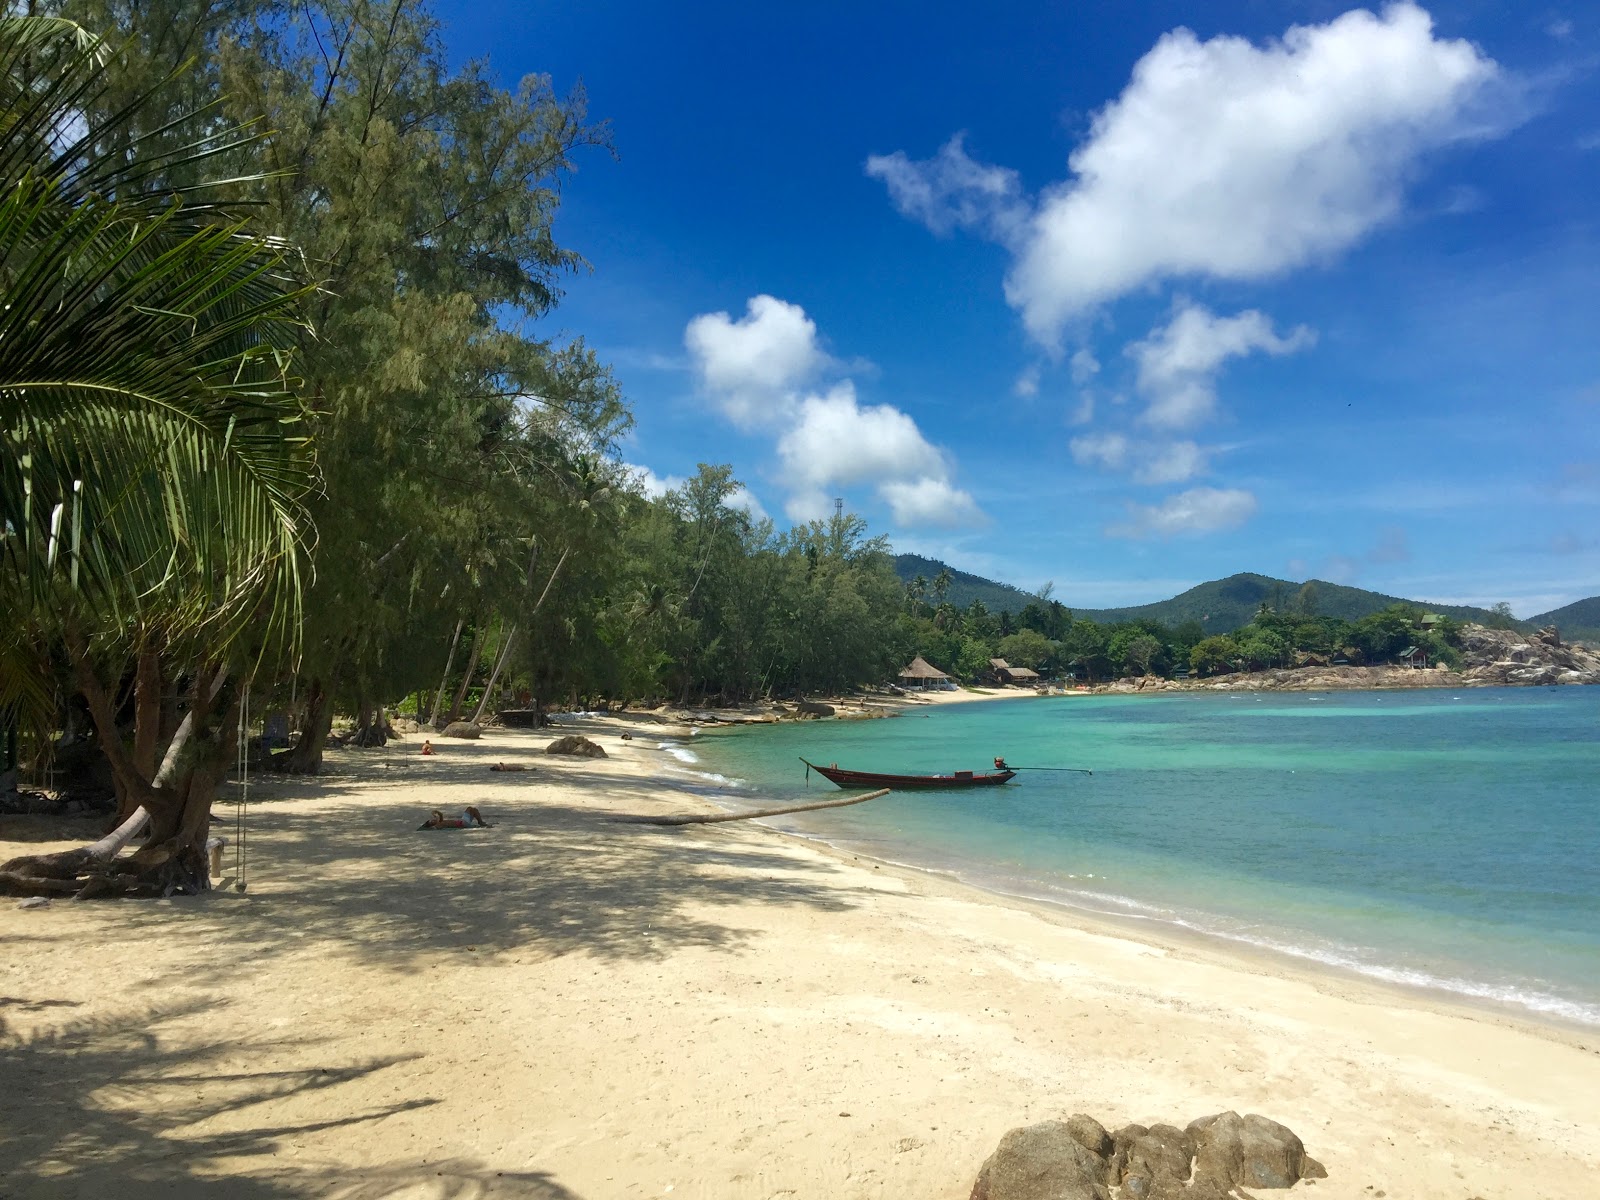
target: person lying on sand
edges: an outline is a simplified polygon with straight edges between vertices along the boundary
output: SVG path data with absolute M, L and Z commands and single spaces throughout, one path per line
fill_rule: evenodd
M 530 769 L 526 765 L 520 764 L 507 764 L 503 762 L 498 762 L 489 768 L 491 771 L 498 772 L 524 771 Z
M 492 827 L 484 819 L 480 811 L 475 806 L 467 806 L 460 817 L 445 817 L 441 810 L 433 810 L 430 818 L 418 827 L 418 831 L 425 830 L 478 827 L 483 828 Z

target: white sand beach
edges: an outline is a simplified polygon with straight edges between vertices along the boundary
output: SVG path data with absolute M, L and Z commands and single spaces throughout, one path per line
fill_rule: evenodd
M 381 750 L 335 752 L 324 779 L 255 781 L 249 817 L 249 887 L 192 899 L 0 907 L 0 1197 L 583 1197 L 963 1198 L 1003 1132 L 1018 1125 L 1084 1111 L 1108 1125 L 1188 1120 L 1227 1109 L 1263 1113 L 1295 1129 L 1329 1178 L 1296 1188 L 1324 1199 L 1509 1200 L 1591 1195 L 1600 1172 L 1600 1033 L 1549 1029 L 1214 948 L 1150 940 L 815 846 L 744 822 L 674 829 L 613 822 L 614 815 L 690 810 L 705 803 L 673 787 L 654 742 L 620 739 L 621 721 L 584 723 L 612 757 L 580 761 L 543 756 L 549 734 L 490 730 L 481 743 L 445 742 L 426 760 L 413 737 Z M 416 833 L 428 810 L 474 804 L 497 824 L 488 830 Z M 49 848 L 36 821 L 0 818 L 0 857 Z M 489 773 L 495 761 L 527 764 L 529 772 Z

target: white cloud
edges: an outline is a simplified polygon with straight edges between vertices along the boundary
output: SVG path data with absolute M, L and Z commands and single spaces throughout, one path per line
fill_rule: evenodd
M 728 508 L 745 511 L 752 520 L 758 522 L 770 519 L 769 515 L 760 502 L 747 486 L 741 484 L 728 496 L 725 503 Z
M 984 523 L 983 515 L 970 494 L 955 487 L 946 480 L 933 477 L 910 481 L 888 481 L 879 488 L 880 495 L 888 502 L 898 524 L 908 527 L 959 528 Z
M 687 482 L 684 478 L 670 475 L 660 476 L 649 467 L 623 462 L 622 466 L 627 486 L 632 490 L 650 499 L 659 499 L 669 491 L 680 489 Z
M 1206 472 L 1208 463 L 1205 451 L 1191 440 L 1152 444 L 1146 448 L 1142 459 L 1134 472 L 1134 480 L 1142 484 L 1161 485 L 1185 482 Z
M 1031 398 L 1038 394 L 1041 378 L 1041 369 L 1038 364 L 1032 364 L 1024 369 L 1019 375 L 1013 385 L 1013 393 L 1020 397 Z
M 1088 384 L 1101 369 L 1101 365 L 1089 348 L 1080 348 L 1073 355 L 1070 361 L 1071 378 L 1074 384 L 1080 388 Z
M 1292 353 L 1313 344 L 1315 333 L 1301 325 L 1282 338 L 1274 332 L 1270 319 L 1258 310 L 1247 310 L 1229 318 L 1217 317 L 1203 306 L 1181 301 L 1171 322 L 1125 350 L 1138 364 L 1138 387 L 1150 403 L 1139 420 L 1158 429 L 1189 429 L 1213 414 L 1216 405 L 1215 376 L 1227 360 L 1259 350 L 1276 356 Z
M 1254 494 L 1243 490 L 1199 487 L 1176 494 L 1156 505 L 1129 505 L 1129 521 L 1106 529 L 1107 534 L 1131 538 L 1162 537 L 1213 532 L 1236 527 L 1250 519 L 1258 509 Z
M 766 294 L 749 299 L 745 316 L 736 321 L 725 312 L 701 314 L 688 321 L 683 339 L 709 397 L 746 430 L 766 429 L 777 435 L 776 447 L 788 496 L 783 509 L 793 521 L 825 517 L 836 491 L 853 486 L 872 486 L 900 526 L 973 526 L 985 519 L 971 495 L 953 484 L 950 458 L 925 438 L 912 417 L 892 404 L 861 406 L 852 380 L 842 379 L 820 392 L 816 381 L 824 372 L 836 376 L 847 367 L 821 351 L 815 324 L 801 307 Z M 768 516 L 758 500 L 743 487 L 728 502 L 761 520 Z M 682 481 L 663 481 L 641 467 L 647 495 Z
M 981 164 L 966 155 L 963 134 L 958 133 L 931 159 L 913 162 L 902 152 L 868 158 L 865 165 L 866 174 L 884 181 L 896 210 L 942 236 L 958 228 L 984 229 L 1005 238 L 1028 213 L 1017 172 L 1006 168 Z
M 1159 278 L 1194 275 L 1243 280 L 1268 276 L 1344 249 L 1399 211 L 1406 174 L 1421 152 L 1463 135 L 1462 109 L 1497 68 L 1466 41 L 1435 39 L 1430 16 L 1414 4 L 1400 2 L 1378 15 L 1355 9 L 1322 26 L 1292 26 L 1281 41 L 1258 47 L 1237 36 L 1201 42 L 1185 28 L 1166 34 L 1138 64 L 1124 93 L 1096 116 L 1089 140 L 1071 156 L 1074 179 L 1046 193 L 1020 247 L 1005 290 L 1034 336 L 1051 343 L 1064 320 Z
M 1084 434 L 1071 440 L 1070 448 L 1074 461 L 1081 465 L 1113 471 L 1130 471 L 1135 482 L 1154 485 L 1181 483 L 1206 472 L 1208 465 L 1206 451 L 1192 441 L 1135 441 L 1120 433 Z
M 785 511 L 795 520 L 814 518 L 826 511 L 829 488 L 872 483 L 901 524 L 947 526 L 974 523 L 981 515 L 971 495 L 952 486 L 946 456 L 924 438 L 912 417 L 890 405 L 859 405 L 853 384 L 845 380 L 824 394 L 808 396 L 802 401 L 794 425 L 781 436 L 777 449 L 793 492 Z
M 1405 184 L 1424 152 L 1487 130 L 1470 124 L 1468 107 L 1497 75 L 1498 67 L 1468 42 L 1435 38 L 1430 16 L 1414 3 L 1400 2 L 1377 14 L 1358 8 L 1321 25 L 1291 27 L 1280 40 L 1259 45 L 1226 35 L 1202 42 L 1186 28 L 1167 33 L 1137 64 L 1123 93 L 1095 116 L 1088 138 L 1070 157 L 1071 178 L 1046 190 L 1024 218 L 1012 173 L 970 160 L 957 138 L 929 162 L 913 163 L 901 153 L 871 160 L 868 172 L 884 179 L 899 210 L 941 231 L 960 226 L 983 228 L 1014 251 L 1005 294 L 1035 338 L 1053 348 L 1064 323 L 1096 306 L 1163 279 L 1197 276 L 1241 281 L 1266 277 L 1339 253 L 1400 212 Z
M 1070 440 L 1070 448 L 1074 461 L 1080 465 L 1101 467 L 1112 470 L 1121 470 L 1128 464 L 1131 443 L 1127 437 L 1119 433 L 1081 435 Z
M 765 294 L 749 299 L 745 316 L 736 321 L 726 312 L 700 314 L 689 321 L 683 337 L 700 380 L 722 409 L 741 427 L 748 429 L 781 421 L 794 407 L 794 392 L 819 374 L 831 361 L 818 345 L 816 326 L 801 307 Z

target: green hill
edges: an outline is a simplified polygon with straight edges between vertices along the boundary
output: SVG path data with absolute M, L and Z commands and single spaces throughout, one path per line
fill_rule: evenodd
M 1356 620 L 1397 603 L 1406 603 L 1456 619 L 1481 622 L 1494 617 L 1488 610 L 1469 606 L 1445 605 L 1393 596 L 1320 580 L 1297 583 L 1251 573 L 1243 573 L 1198 585 L 1169 600 L 1144 605 L 1104 610 L 1074 609 L 1074 613 L 1105 624 L 1149 618 L 1170 625 L 1193 619 L 1200 621 L 1208 633 L 1227 633 L 1249 623 L 1264 602 L 1276 610 Z
M 1106 624 L 1145 619 L 1173 625 L 1192 619 L 1200 622 L 1208 633 L 1227 633 L 1248 624 L 1264 601 L 1276 609 L 1355 620 L 1396 603 L 1407 603 L 1460 620 L 1485 621 L 1494 616 L 1487 610 L 1469 606 L 1453 606 L 1406 599 L 1319 580 L 1297 583 L 1251 573 L 1243 573 L 1201 584 L 1170 599 L 1143 605 L 1108 609 L 1079 608 L 1067 593 L 1054 596 L 1080 617 Z M 1034 597 L 1021 589 L 949 568 L 953 580 L 946 599 L 958 607 L 965 608 L 979 598 L 992 611 L 1017 612 Z M 920 574 L 930 583 L 947 564 L 915 555 L 896 555 L 896 572 L 904 582 Z M 1600 598 L 1569 607 L 1600 603 Z M 1600 613 L 1590 623 L 1600 625 Z M 1542 616 L 1535 623 L 1547 623 Z
M 980 598 L 986 607 L 993 612 L 1018 612 L 1035 596 L 1018 588 L 957 570 L 940 561 L 911 554 L 896 554 L 894 560 L 896 573 L 903 582 L 909 582 L 920 574 L 929 584 L 928 601 L 933 604 L 932 583 L 941 571 L 949 570 L 952 582 L 945 598 L 955 607 L 964 609 Z
M 1600 595 L 1577 601 L 1573 603 L 1530 618 L 1529 624 L 1538 627 L 1554 624 L 1559 629 L 1564 639 L 1600 643 Z

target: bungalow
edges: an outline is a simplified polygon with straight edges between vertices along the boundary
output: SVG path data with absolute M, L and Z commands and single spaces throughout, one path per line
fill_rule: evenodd
M 930 664 L 920 656 L 916 656 L 910 665 L 899 673 L 900 680 L 907 686 L 925 689 L 929 687 L 944 687 L 950 684 L 951 677 Z
M 1027 667 L 1012 667 L 1003 659 L 993 658 L 989 660 L 991 669 L 990 676 L 991 682 L 1001 685 L 1017 684 L 1030 686 L 1040 679 L 1039 673 Z
M 1428 665 L 1428 655 L 1426 650 L 1413 645 L 1405 648 L 1398 656 L 1398 661 L 1403 665 L 1416 669 L 1425 669 Z

